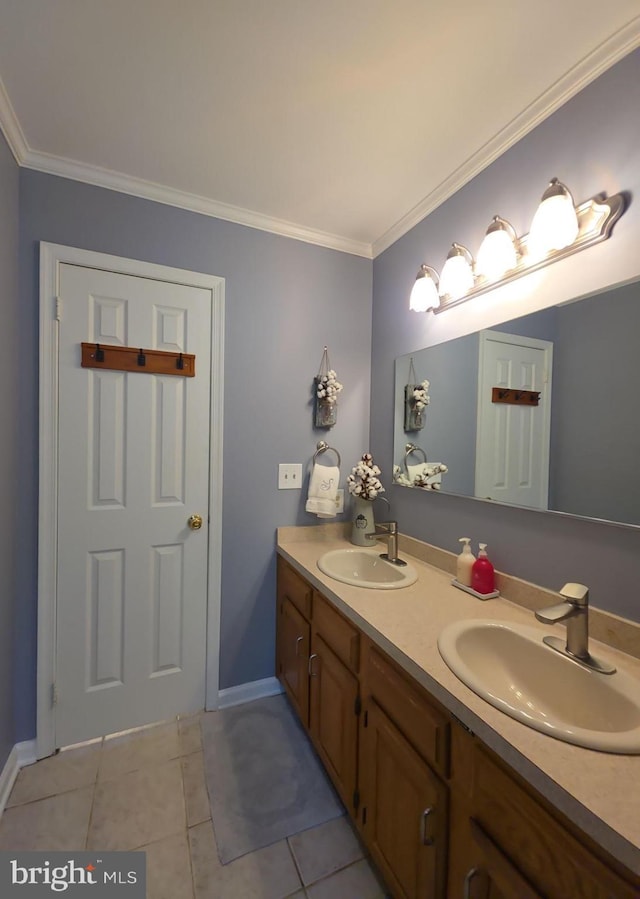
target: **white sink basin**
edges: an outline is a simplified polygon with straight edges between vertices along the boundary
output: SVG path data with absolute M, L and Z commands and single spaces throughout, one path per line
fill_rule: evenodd
M 375 589 L 391 590 L 406 587 L 416 582 L 418 576 L 416 571 L 409 563 L 405 566 L 398 566 L 385 560 L 380 557 L 381 547 L 371 548 L 347 548 L 326 552 L 317 562 L 319 569 L 325 574 L 334 579 L 351 585 Z
M 456 623 L 445 628 L 438 637 L 438 648 L 443 659 L 456 676 L 477 694 L 497 708 L 526 725 L 563 741 L 606 752 L 640 754 L 640 681 L 621 671 L 608 675 L 595 672 L 544 645 L 538 629 L 497 621 L 476 619 Z

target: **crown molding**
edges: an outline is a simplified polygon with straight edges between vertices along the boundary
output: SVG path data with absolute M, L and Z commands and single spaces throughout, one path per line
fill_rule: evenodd
M 511 147 L 602 73 L 640 46 L 640 16 L 637 16 L 588 55 L 518 115 L 372 244 L 317 230 L 125 174 L 30 149 L 4 85 L 0 79 L 0 127 L 18 164 L 27 168 L 116 191 L 259 230 L 369 259 L 375 258 L 426 217 Z
M 638 16 L 601 44 L 535 100 L 469 158 L 410 211 L 373 243 L 372 254 L 375 258 L 426 217 L 505 152 L 581 90 L 640 45 L 640 16 Z
M 304 226 L 163 185 L 96 166 L 28 149 L 21 164 L 30 169 L 105 188 L 171 206 L 312 244 L 371 259 L 372 248 L 370 244 L 309 228 Z
M 0 128 L 15 159 L 18 165 L 23 165 L 29 151 L 27 142 L 4 85 L 0 78 Z

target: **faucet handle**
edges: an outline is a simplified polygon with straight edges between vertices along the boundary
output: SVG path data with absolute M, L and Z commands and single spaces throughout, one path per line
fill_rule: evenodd
M 588 606 L 589 596 L 589 588 L 583 584 L 573 583 L 567 583 L 560 591 L 560 595 L 567 599 L 571 604 L 580 607 L 584 607 Z

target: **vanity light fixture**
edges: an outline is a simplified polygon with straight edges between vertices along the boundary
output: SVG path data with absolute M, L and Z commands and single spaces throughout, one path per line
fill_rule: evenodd
M 437 272 L 431 267 L 425 264 L 422 264 L 417 274 L 410 296 L 410 309 L 420 312 L 425 312 L 439 302 L 438 286 L 439 282 L 439 278 Z
M 552 251 L 562 249 L 571 245 L 575 240 L 579 232 L 578 218 L 572 196 L 568 189 L 557 178 L 553 178 L 544 192 L 531 224 L 527 247 L 530 258 L 537 260 L 541 259 Z
M 447 297 L 454 301 L 465 295 L 474 285 L 473 260 L 471 254 L 467 248 L 457 243 L 453 243 L 445 262 L 441 275 L 439 291 L 440 297 Z
M 518 255 L 516 247 L 517 239 L 515 231 L 509 222 L 496 215 L 488 227 L 484 238 L 478 252 L 476 264 L 476 274 L 483 277 L 488 281 L 495 281 L 502 277 L 505 273 L 515 268 L 518 260 Z
M 499 216 L 494 216 L 479 250 L 474 272 L 473 259 L 468 249 L 455 242 L 447 256 L 438 287 L 437 272 L 425 263 L 421 266 L 410 299 L 410 308 L 416 311 L 432 311 L 436 314 L 524 275 L 537 270 L 608 238 L 616 221 L 624 213 L 626 202 L 625 197 L 621 192 L 608 198 L 599 194 L 576 207 L 568 188 L 554 177 L 544 193 L 533 220 L 530 233 L 518 238 L 512 226 Z

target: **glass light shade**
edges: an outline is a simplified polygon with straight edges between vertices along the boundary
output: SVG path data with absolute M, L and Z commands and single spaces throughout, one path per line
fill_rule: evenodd
M 458 299 L 474 287 L 474 279 L 471 253 L 464 247 L 454 243 L 446 259 L 441 275 L 439 292 L 442 297 L 447 296 L 453 300 Z
M 410 295 L 410 309 L 419 312 L 425 312 L 439 304 L 438 287 L 438 277 L 436 271 L 429 266 L 423 264 L 419 271 Z
M 510 224 L 498 216 L 495 216 L 486 233 L 478 252 L 476 263 L 476 273 L 481 275 L 489 281 L 495 281 L 517 265 L 517 254 L 515 242 L 515 232 Z
M 527 243 L 527 250 L 532 259 L 540 259 L 553 250 L 559 250 L 572 244 L 578 235 L 579 229 L 578 220 L 572 196 L 566 187 L 554 177 L 545 192 L 533 219 Z

